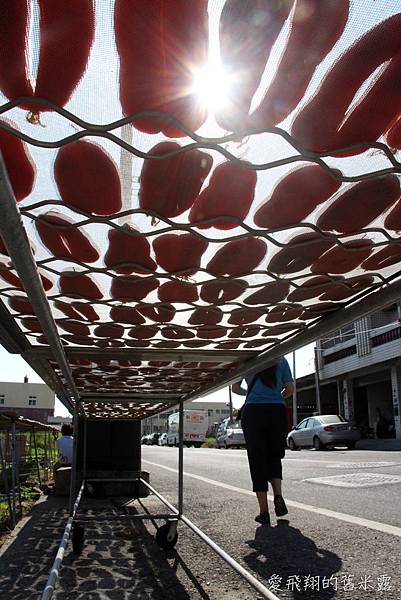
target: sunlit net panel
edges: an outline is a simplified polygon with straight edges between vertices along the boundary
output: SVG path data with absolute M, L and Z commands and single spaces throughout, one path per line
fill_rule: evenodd
M 195 386 L 199 386 L 205 383 L 211 383 L 237 366 L 233 363 L 220 364 L 216 363 L 192 362 L 163 362 L 159 361 L 131 362 L 136 366 L 132 367 L 125 366 L 131 361 L 104 361 L 92 362 L 86 359 L 70 362 L 72 373 L 77 387 L 83 397 L 94 393 L 124 394 L 128 399 L 137 398 L 155 397 L 159 394 L 164 397 L 171 396 L 171 400 L 177 400 L 177 394 L 181 394 L 191 391 Z M 62 374 L 54 363 L 53 366 L 57 374 L 62 378 Z
M 139 401 L 131 402 L 123 399 L 119 402 L 118 400 L 108 401 L 107 399 L 100 401 L 86 401 L 81 404 L 80 409 L 80 414 L 86 418 L 95 419 L 123 419 L 142 420 L 169 408 L 172 405 L 165 402 L 149 403 Z
M 87 34 L 77 52 L 86 69 L 78 85 L 74 85 L 74 69 L 63 93 L 56 90 L 32 29 L 28 47 L 33 75 L 39 77 L 35 97 L 46 96 L 54 105 L 24 101 L 5 104 L 19 95 L 32 96 L 29 88 L 14 93 L 3 83 L 2 149 L 12 147 L 23 163 L 13 184 L 12 161 L 7 164 L 20 210 L 62 342 L 68 348 L 110 351 L 114 349 L 263 351 L 306 329 L 315 321 L 391 281 L 399 274 L 401 213 L 398 157 L 388 147 L 398 149 L 398 108 L 391 102 L 399 50 L 399 9 L 395 1 L 369 7 L 367 18 L 365 3 L 287 2 L 277 10 L 262 1 L 243 15 L 240 2 L 187 3 L 168 40 L 180 40 L 181 68 L 173 62 L 167 68 L 181 70 L 181 91 L 168 89 L 161 75 L 142 95 L 137 92 L 145 76 L 136 59 L 136 44 L 142 44 L 146 81 L 153 81 L 151 74 L 161 44 L 155 32 L 142 39 L 143 31 L 153 31 L 158 18 L 150 6 L 126 16 L 123 2 L 97 3 L 95 14 L 87 2 L 78 16 Z M 71 365 L 78 389 L 134 391 L 141 394 L 170 390 L 182 394 L 219 378 L 226 369 L 194 367 L 188 374 L 146 365 L 113 365 L 113 370 Z M 0 246 L 0 296 L 33 346 L 48 345 L 4 247 Z M 182 123 L 150 115 L 119 122 L 122 117 L 143 110 L 168 112 Z M 98 128 L 94 137 L 91 123 L 115 123 L 115 127 Z M 47 88 L 39 86 L 41 73 L 47 74 Z M 176 1 L 165 4 L 165 9 L 177 11 Z M 32 18 L 43 27 L 35 7 Z M 22 131 L 29 144 L 18 141 Z M 243 45 L 237 43 L 241 25 Z M 261 132 L 279 124 L 280 129 Z

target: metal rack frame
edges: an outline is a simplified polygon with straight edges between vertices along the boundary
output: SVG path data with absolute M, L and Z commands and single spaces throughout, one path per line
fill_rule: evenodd
M 69 410 L 73 410 L 76 418 L 85 416 L 85 404 L 89 402 L 130 404 L 139 400 L 150 404 L 154 407 L 146 412 L 147 417 L 179 402 L 181 412 L 178 487 L 178 510 L 171 505 L 150 486 L 148 486 L 171 511 L 175 528 L 178 519 L 187 525 L 266 598 L 278 599 L 230 557 L 183 515 L 183 434 L 182 415 L 184 402 L 217 390 L 263 367 L 270 365 L 280 356 L 298 348 L 398 299 L 401 295 L 401 270 L 386 279 L 379 274 L 380 290 L 377 284 L 338 308 L 335 312 L 315 320 L 300 331 L 276 340 L 272 347 L 265 350 L 236 351 L 218 350 L 214 351 L 125 348 L 104 348 L 63 347 L 50 306 L 42 284 L 23 224 L 21 214 L 33 216 L 27 210 L 21 211 L 17 206 L 4 163 L 1 158 L 0 163 L 0 232 L 15 268 L 20 278 L 48 342 L 48 347 L 31 345 L 0 302 L 0 315 L 4 313 L 5 320 L 0 329 L 1 339 L 10 350 L 21 354 L 56 392 L 59 398 Z M 121 358 L 148 357 L 175 360 L 200 360 L 208 362 L 231 360 L 241 361 L 228 374 L 220 376 L 210 383 L 197 385 L 192 390 L 181 393 L 163 393 L 155 387 L 145 397 L 122 392 L 97 394 L 93 392 L 83 393 L 77 388 L 68 359 L 74 356 L 100 357 L 100 360 L 114 356 Z M 82 128 L 80 132 L 54 142 L 40 142 L 2 123 L 0 127 L 28 142 L 41 147 L 54 148 L 88 136 L 100 136 L 112 141 L 135 156 L 158 160 L 196 148 L 205 148 L 219 152 L 227 159 L 239 164 L 244 163 L 222 146 L 226 142 L 265 131 L 279 135 L 294 147 L 299 154 L 284 159 L 249 166 L 256 170 L 264 170 L 301 161 L 308 161 L 319 165 L 334 177 L 338 177 L 322 158 L 342 152 L 345 148 L 340 148 L 335 152 L 317 154 L 303 150 L 288 133 L 277 127 L 249 131 L 213 139 L 204 138 L 189 131 L 174 119 L 170 118 L 194 141 L 178 150 L 160 157 L 149 156 L 110 132 L 143 116 L 160 116 L 160 113 L 140 113 L 103 126 L 91 124 L 83 121 L 64 109 L 42 100 L 29 98 L 30 103 L 45 103 L 61 115 Z M 76 456 L 77 436 L 75 436 L 73 473 L 71 481 L 70 514 L 61 544 L 42 599 L 51 598 L 63 556 L 83 492 L 83 484 L 75 499 Z M 374 142 L 363 146 L 383 150 L 392 167 L 352 177 L 340 177 L 343 182 L 359 181 L 388 173 L 401 173 L 401 164 L 385 144 Z M 245 231 L 244 236 L 257 235 L 282 246 L 264 231 L 254 229 L 243 223 L 238 223 Z M 157 234 L 174 229 L 192 231 L 190 226 L 180 225 L 163 218 L 168 227 Z M 342 237 L 323 233 L 312 224 L 302 223 L 308 230 L 317 231 L 324 237 L 333 237 L 340 246 Z M 1 106 L 0 115 L 27 99 L 20 98 Z M 159 217 L 156 213 L 136 209 L 113 216 L 113 220 L 129 214 L 142 213 Z M 80 213 L 86 218 L 78 224 L 106 221 Z M 388 242 L 398 244 L 400 240 L 379 229 Z M 171 280 L 183 272 L 162 276 Z M 105 272 L 105 270 L 93 268 L 83 272 Z M 60 377 L 51 364 L 55 364 L 60 372 Z M 149 274 L 150 278 L 160 277 L 160 274 Z M 119 227 L 109 219 L 108 225 Z M 296 288 L 295 277 L 291 282 Z M 42 266 L 51 261 L 42 261 Z M 226 237 L 223 241 L 235 238 Z M 354 144 L 351 148 L 362 144 Z
M 177 509 L 173 505 L 146 481 L 140 475 L 130 478 L 86 478 L 86 450 L 87 446 L 86 429 L 86 422 L 84 422 L 83 463 L 83 479 L 77 495 L 75 497 L 75 477 L 73 476 L 71 482 L 70 507 L 70 514 L 52 567 L 45 587 L 40 600 L 50 600 L 53 595 L 59 576 L 65 551 L 74 526 L 74 521 L 78 519 L 81 524 L 93 519 L 86 517 L 79 517 L 79 507 L 87 483 L 116 482 L 139 482 L 143 485 L 165 505 L 170 513 L 152 513 L 144 512 L 136 514 L 124 515 L 117 517 L 120 521 L 124 516 L 128 519 L 153 520 L 165 520 L 167 528 L 165 538 L 175 544 L 177 532 L 177 526 L 180 521 L 191 530 L 230 566 L 261 595 L 269 600 L 278 600 L 280 599 L 245 569 L 190 520 L 183 513 L 184 504 L 183 497 L 184 486 L 183 481 L 183 449 L 184 427 L 183 423 L 184 403 L 182 399 L 179 403 L 179 427 Z M 73 473 L 76 472 L 76 456 L 77 436 L 74 436 L 74 458 Z

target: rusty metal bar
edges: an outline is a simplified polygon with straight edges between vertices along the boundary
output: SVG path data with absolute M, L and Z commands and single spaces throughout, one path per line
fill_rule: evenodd
M 65 354 L 50 307 L 48 300 L 45 293 L 22 221 L 21 217 L 9 179 L 3 158 L 0 152 L 0 233 L 7 248 L 11 259 L 24 286 L 36 315 L 51 346 L 53 354 L 59 365 L 71 394 L 77 402 L 79 396 Z

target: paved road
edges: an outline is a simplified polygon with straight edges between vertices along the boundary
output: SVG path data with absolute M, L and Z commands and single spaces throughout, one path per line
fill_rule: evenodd
M 256 502 L 251 491 L 245 450 L 185 449 L 185 514 L 234 558 L 274 592 L 282 600 L 401 600 L 400 559 L 401 537 L 401 484 L 394 479 L 401 476 L 401 452 L 354 451 L 304 452 L 288 453 L 285 462 L 285 493 L 290 510 L 288 518 L 273 521 L 272 527 L 259 526 L 254 521 Z M 120 500 L 101 497 L 96 499 L 84 499 L 78 515 L 79 519 L 91 519 L 85 526 L 85 545 L 81 555 L 75 556 L 68 545 L 54 600 L 256 600 L 258 594 L 188 528 L 180 523 L 178 543 L 173 551 L 162 551 L 155 542 L 155 523 L 123 518 Z M 50 497 L 38 504 L 24 526 L 15 534 L 13 543 L 0 554 L 0 600 L 38 600 L 46 582 L 67 518 L 66 499 Z M 177 448 L 142 447 L 143 468 L 150 471 L 152 485 L 175 505 L 177 495 Z M 135 501 L 128 510 L 133 514 L 146 508 L 153 514 L 166 511 L 156 496 L 148 496 L 139 503 Z
M 401 527 L 401 452 L 350 451 L 337 449 L 333 451 L 318 452 L 314 450 L 288 451 L 284 460 L 284 486 L 285 496 L 288 500 L 340 512 L 390 525 Z M 232 485 L 246 491 L 251 490 L 246 451 L 236 449 L 224 450 L 185 448 L 184 472 L 216 480 L 216 482 Z M 158 472 L 154 466 L 146 463 L 148 461 L 172 468 L 177 468 L 178 452 L 176 448 L 142 446 L 142 457 L 144 461 L 144 467 L 151 471 L 152 481 L 156 483 Z M 193 480 L 188 476 L 185 485 L 190 487 Z
M 254 525 L 253 518 L 256 512 L 256 503 L 250 485 L 246 454 L 245 450 L 222 450 L 185 448 L 184 468 L 185 506 L 184 513 L 264 582 L 272 583 L 281 581 L 275 592 L 284 598 L 349 598 L 353 600 L 371 598 L 401 599 L 401 588 L 399 562 L 401 543 L 401 452 L 356 451 L 338 450 L 323 452 L 304 450 L 300 452 L 288 452 L 284 461 L 285 495 L 290 509 L 289 522 L 285 522 L 287 531 L 283 537 L 283 526 L 272 527 L 270 532 Z M 150 470 L 152 484 L 163 493 L 163 488 L 167 488 L 170 501 L 174 499 L 178 451 L 174 448 L 144 446 L 142 450 L 143 468 Z M 325 584 L 330 576 L 336 590 L 323 590 L 323 577 Z M 299 589 L 286 590 L 293 585 L 295 575 L 300 575 Z M 308 585 L 313 585 L 313 576 L 315 589 L 301 589 Z M 250 542 L 250 532 L 254 533 L 254 539 Z

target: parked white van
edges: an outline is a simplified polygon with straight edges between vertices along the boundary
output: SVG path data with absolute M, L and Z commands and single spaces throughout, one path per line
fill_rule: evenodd
M 208 423 L 207 414 L 205 410 L 184 410 L 184 444 L 199 447 L 205 442 Z M 170 415 L 168 418 L 167 445 L 170 446 L 178 446 L 179 440 L 179 411 Z

